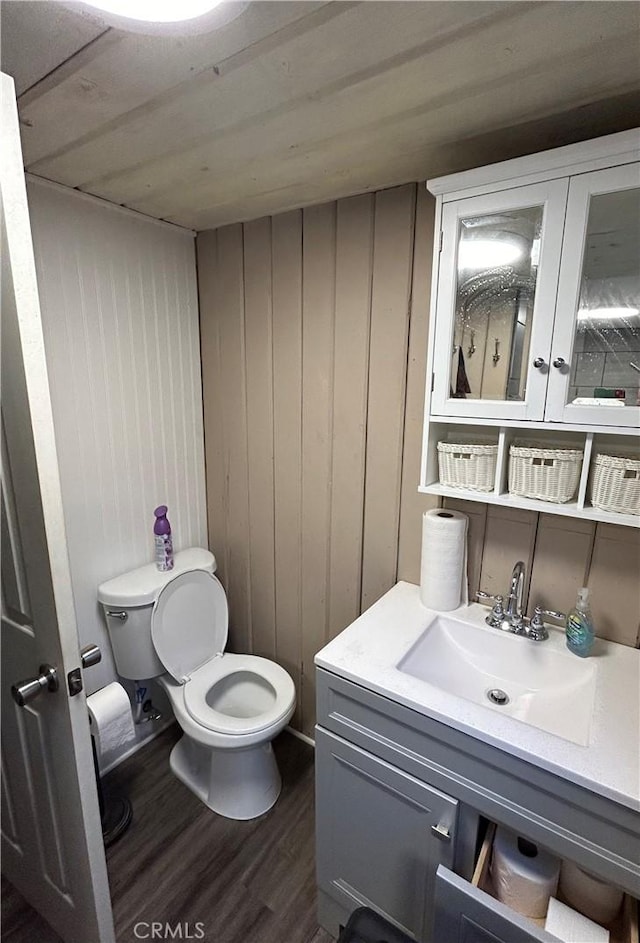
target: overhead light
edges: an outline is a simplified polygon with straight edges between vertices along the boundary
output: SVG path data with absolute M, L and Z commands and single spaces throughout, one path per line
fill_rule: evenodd
M 499 239 L 488 239 L 471 238 L 460 241 L 458 257 L 458 268 L 463 269 L 486 269 L 511 264 L 522 258 L 523 254 L 522 247 L 511 240 Z
M 92 0 L 87 4 L 104 12 L 140 21 L 169 23 L 189 20 L 209 12 L 220 4 L 223 0 L 183 0 L 179 3 L 169 2 L 157 2 L 157 0 L 96 0 Z
M 577 315 L 578 320 L 626 320 L 640 314 L 640 309 L 633 307 L 598 307 L 594 308 L 580 308 Z
M 198 33 L 205 33 L 222 26 L 234 19 L 248 6 L 248 2 L 225 2 L 225 0 L 89 0 L 84 2 L 66 3 L 69 8 L 96 16 L 107 25 L 125 31 L 140 32 L 150 34 L 180 35 Z

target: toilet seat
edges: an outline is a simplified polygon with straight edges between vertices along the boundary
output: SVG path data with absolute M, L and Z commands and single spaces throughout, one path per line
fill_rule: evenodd
M 267 659 L 250 655 L 223 654 L 228 634 L 228 607 L 224 588 L 213 574 L 203 569 L 182 572 L 165 585 L 157 596 L 151 618 L 151 631 L 154 648 L 168 673 L 180 685 L 182 696 L 175 705 L 176 709 L 186 711 L 191 720 L 205 730 L 231 738 L 258 734 L 277 724 L 291 713 L 295 702 L 295 688 L 292 680 L 284 669 Z
M 257 733 L 277 723 L 290 711 L 295 699 L 295 690 L 292 680 L 285 670 L 275 663 L 257 656 L 226 654 L 217 657 L 198 668 L 183 686 L 184 702 L 187 712 L 195 722 L 209 730 L 230 736 Z M 217 709 L 209 702 L 223 699 L 226 692 L 233 701 L 232 686 L 223 685 L 226 679 L 231 679 L 233 675 L 238 675 L 237 683 L 245 686 L 242 701 L 243 707 L 249 711 L 249 716 L 240 716 Z M 257 704 L 247 703 L 247 691 L 252 685 L 256 685 Z M 264 705 L 265 699 L 271 702 Z

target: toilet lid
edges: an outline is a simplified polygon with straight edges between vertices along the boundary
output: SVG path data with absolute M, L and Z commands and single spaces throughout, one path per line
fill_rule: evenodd
M 156 653 L 167 670 L 176 681 L 184 683 L 197 668 L 224 651 L 228 634 L 228 609 L 225 591 L 215 576 L 203 570 L 193 570 L 182 573 L 165 585 L 157 597 L 152 614 L 151 629 L 152 638 Z

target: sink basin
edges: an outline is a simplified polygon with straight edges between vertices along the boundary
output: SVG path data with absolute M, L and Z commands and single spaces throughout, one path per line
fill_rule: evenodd
M 583 746 L 587 747 L 596 687 L 596 666 L 592 659 L 583 660 L 566 651 L 559 650 L 553 639 L 543 642 L 535 642 L 493 628 L 440 615 L 436 617 L 396 667 L 401 671 L 448 692 Z

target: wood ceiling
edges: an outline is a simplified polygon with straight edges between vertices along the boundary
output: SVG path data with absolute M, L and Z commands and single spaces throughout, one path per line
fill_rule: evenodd
M 634 126 L 639 120 L 635 106 L 640 88 L 638 31 L 640 6 L 633 2 L 331 2 L 252 2 L 234 22 L 209 35 L 173 38 L 122 33 L 52 2 L 6 2 L 2 3 L 3 69 L 16 77 L 26 168 L 34 174 L 197 230 L 469 167 L 485 152 L 489 161 Z

